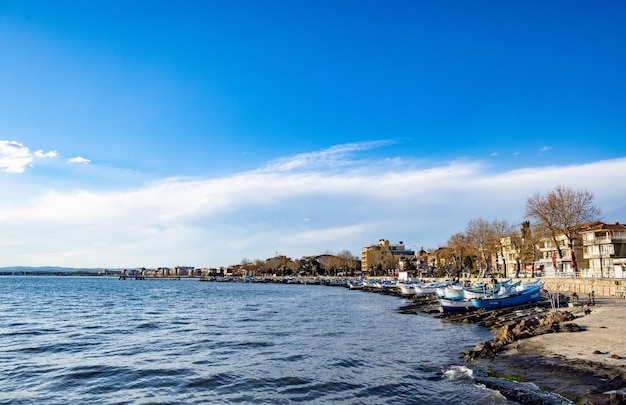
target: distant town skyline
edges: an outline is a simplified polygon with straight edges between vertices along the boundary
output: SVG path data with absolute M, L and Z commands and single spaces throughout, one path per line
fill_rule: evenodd
M 218 267 L 279 255 L 298 257 L 348 250 L 357 257 L 362 247 L 383 238 L 427 249 L 437 248 L 474 218 L 504 219 L 513 225 L 523 220 L 526 197 L 561 185 L 593 192 L 604 222 L 625 222 L 626 129 L 626 53 L 624 49 L 626 3 L 615 1 L 444 2 L 404 1 L 391 2 L 255 1 L 192 3 L 156 2 L 149 5 L 117 2 L 0 2 L 0 266 L 53 266 L 91 268 L 173 267 L 179 265 Z

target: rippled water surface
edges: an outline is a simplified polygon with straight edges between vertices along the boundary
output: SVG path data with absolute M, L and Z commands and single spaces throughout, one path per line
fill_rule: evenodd
M 228 403 L 294 403 L 395 404 L 506 403 L 502 396 L 473 382 L 459 355 L 461 351 L 491 337 L 488 331 L 474 325 L 445 323 L 426 315 L 405 315 L 395 311 L 406 302 L 399 298 L 335 287 L 271 284 L 209 283 L 192 280 L 175 281 L 155 280 L 136 281 L 94 277 L 0 277 L 0 399 L 1 403 L 178 404 Z

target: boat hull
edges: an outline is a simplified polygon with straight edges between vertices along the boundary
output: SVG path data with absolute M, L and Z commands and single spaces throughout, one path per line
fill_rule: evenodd
M 452 300 L 459 300 L 464 298 L 464 290 L 462 287 L 458 286 L 447 286 L 447 287 L 443 289 L 443 294 L 445 299 Z
M 430 282 L 432 283 L 416 284 L 414 287 L 416 296 L 420 297 L 432 294 L 435 294 L 438 288 L 443 287 L 447 284 L 446 283 L 440 282 Z
M 444 298 L 440 298 L 439 300 L 442 310 L 445 312 L 463 311 L 471 309 L 475 309 L 475 308 L 472 302 L 468 300 L 453 300 Z
M 486 296 L 484 297 L 471 299 L 472 304 L 477 308 L 490 309 L 495 309 L 513 306 L 535 303 L 539 302 L 541 289 L 539 286 L 535 286 L 523 290 L 501 296 Z

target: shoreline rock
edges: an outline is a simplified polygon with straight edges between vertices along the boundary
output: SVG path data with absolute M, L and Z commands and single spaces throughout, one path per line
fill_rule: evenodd
M 520 377 L 578 404 L 626 404 L 626 357 L 610 351 L 620 347 L 626 326 L 620 321 L 622 313 L 626 319 L 626 301 L 616 301 L 609 298 L 604 306 L 594 307 L 593 311 L 586 307 L 575 309 L 579 316 L 565 310 L 554 310 L 532 319 L 523 319 L 503 325 L 496 330 L 493 340 L 479 344 L 473 349 L 465 353 L 467 363 L 498 374 Z M 570 334 L 563 332 L 579 332 Z
M 487 312 L 474 311 L 457 314 L 440 314 L 435 316 L 446 321 L 475 323 L 494 330 L 494 339 L 477 345 L 474 349 L 464 353 L 469 366 L 475 369 L 476 381 L 506 394 L 507 398 L 518 403 L 564 403 L 557 399 L 528 392 L 527 384 L 531 383 L 542 392 L 548 392 L 577 404 L 605 405 L 626 404 L 626 299 L 606 296 L 600 296 L 582 305 L 570 306 L 555 310 L 561 314 L 547 315 L 555 311 L 542 301 L 537 306 Z M 420 300 L 401 308 L 404 313 L 432 313 L 435 305 L 426 300 Z M 517 383 L 491 374 L 521 378 L 525 383 Z M 516 385 L 520 392 L 516 393 Z
M 506 346 L 521 339 L 526 339 L 536 336 L 548 333 L 569 332 L 578 332 L 582 330 L 577 324 L 569 322 L 576 318 L 571 312 L 558 310 L 553 310 L 544 315 L 523 319 L 502 325 L 498 330 L 493 340 L 484 342 L 479 344 L 473 349 L 465 353 L 465 360 L 470 363 L 477 358 L 485 358 L 492 359 Z

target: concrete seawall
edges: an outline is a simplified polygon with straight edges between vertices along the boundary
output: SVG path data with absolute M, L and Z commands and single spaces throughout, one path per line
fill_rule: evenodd
M 575 293 L 580 296 L 587 296 L 593 291 L 596 296 L 600 296 L 611 297 L 618 296 L 626 291 L 626 279 L 601 279 L 549 278 L 540 278 L 545 284 L 544 289 L 553 292 L 566 292 Z M 514 281 L 519 280 L 524 283 L 531 279 L 514 279 Z

